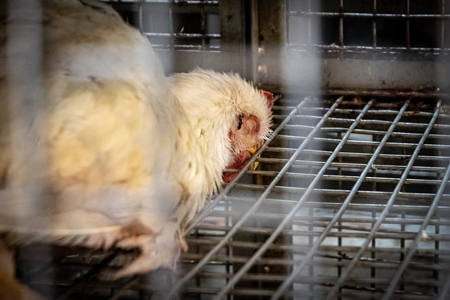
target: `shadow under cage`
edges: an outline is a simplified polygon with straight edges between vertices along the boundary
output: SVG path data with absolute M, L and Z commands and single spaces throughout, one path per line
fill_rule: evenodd
M 167 298 L 194 299 L 279 299 L 447 299 L 450 294 L 450 109 L 448 102 L 450 6 L 446 0 L 426 1 L 349 0 L 319 1 L 206 1 L 107 1 L 128 21 L 149 37 L 163 60 L 167 73 L 191 70 L 197 65 L 221 71 L 239 72 L 260 87 L 277 93 L 273 114 L 273 132 L 260 150 L 255 153 L 248 165 L 259 164 L 255 170 L 245 168 L 238 177 L 212 197 L 188 229 L 189 250 L 181 255 L 176 271 L 158 270 L 147 275 L 112 281 L 106 275 L 135 258 L 135 251 L 93 251 L 85 249 L 36 245 L 20 248 L 16 256 L 17 273 L 22 281 L 49 298 L 62 299 L 160 299 Z

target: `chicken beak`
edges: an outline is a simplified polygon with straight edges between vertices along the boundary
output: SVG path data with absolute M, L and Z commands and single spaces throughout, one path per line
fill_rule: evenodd
M 250 157 L 256 153 L 258 151 L 259 147 L 260 146 L 255 145 L 247 149 L 249 155 L 247 156 Z M 260 162 L 255 161 L 249 166 L 249 170 L 253 171 L 254 170 L 258 167 L 259 163 Z

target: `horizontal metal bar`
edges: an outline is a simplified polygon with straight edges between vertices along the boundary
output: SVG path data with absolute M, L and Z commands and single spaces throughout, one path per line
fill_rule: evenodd
M 346 267 L 346 261 L 351 260 L 351 253 L 356 251 L 341 250 L 331 248 L 329 252 L 345 252 L 346 256 L 342 255 L 333 256 L 325 252 L 315 256 L 316 259 L 320 258 L 337 259 L 334 261 L 327 261 L 323 260 L 319 263 L 321 268 L 325 268 Z M 379 259 L 368 257 L 362 257 L 359 263 L 358 267 L 363 268 L 392 269 L 396 269 L 401 261 L 397 260 Z M 292 266 L 299 262 L 299 258 L 293 260 L 269 258 L 262 257 L 255 265 L 268 267 L 273 266 Z M 434 264 L 415 262 L 411 265 L 411 271 L 417 270 L 424 271 L 447 271 L 450 265 L 446 264 Z M 228 263 L 245 263 L 248 258 L 242 256 L 216 255 L 213 262 L 212 260 L 210 265 L 224 265 Z M 251 280 L 274 280 L 281 281 L 285 279 L 286 275 L 260 274 L 246 274 L 242 276 L 242 281 Z M 197 277 L 218 278 L 230 278 L 233 274 L 221 273 L 213 273 L 204 271 L 197 274 Z M 195 264 L 195 261 L 202 258 L 202 254 L 193 254 L 186 254 L 181 262 L 187 264 Z M 379 253 L 384 249 L 379 248 L 369 253 Z M 400 252 L 384 252 L 395 255 L 401 254 Z M 308 266 L 314 266 L 314 263 L 310 262 Z M 298 278 L 302 276 L 297 276 L 295 280 L 298 284 Z M 179 275 L 183 276 L 183 272 L 179 272 Z M 250 249 L 257 249 L 254 246 Z M 412 283 L 409 279 L 407 283 Z M 351 281 L 355 281 L 353 277 Z M 296 254 L 300 256 L 302 254 Z
M 414 143 L 402 142 L 387 142 L 384 146 L 388 148 L 393 147 L 397 148 L 399 147 L 407 149 L 414 148 L 415 144 Z M 353 140 L 349 140 L 347 144 L 347 145 L 364 146 L 376 146 L 380 143 L 377 141 L 371 141 Z M 423 149 L 437 149 L 444 150 L 449 148 L 448 144 L 430 144 L 426 143 L 425 145 L 424 143 Z M 320 141 L 324 143 L 338 143 L 340 139 L 328 138 L 323 138 L 319 137 L 314 140 Z M 271 147 L 267 150 L 270 151 Z
M 298 215 L 293 218 L 292 223 L 294 225 L 304 226 L 325 227 L 332 221 L 334 214 L 331 213 L 327 216 L 319 214 L 307 215 Z M 338 229 L 347 229 L 359 231 L 367 231 L 372 228 L 365 226 L 356 226 L 351 223 L 370 224 L 374 223 L 378 220 L 370 217 L 353 218 L 344 216 L 340 220 L 340 224 L 336 225 Z M 391 217 L 387 218 L 384 224 L 399 225 L 419 225 L 423 223 L 423 217 L 420 218 L 416 215 L 408 214 L 407 217 Z M 279 213 L 259 212 L 255 212 L 252 217 L 253 219 L 270 220 L 278 220 L 284 218 L 284 214 Z M 197 229 L 218 231 L 227 230 L 228 226 L 220 227 L 222 225 L 206 224 L 197 225 Z M 235 212 L 215 211 L 209 215 L 213 217 L 236 217 L 241 215 Z M 429 219 L 429 225 L 450 226 L 450 221 L 445 219 Z M 272 233 L 272 228 L 259 228 L 250 230 L 251 232 L 266 233 Z M 384 228 L 382 227 L 379 232 L 389 232 L 398 233 L 399 230 L 388 227 Z M 298 231 L 294 230 L 291 231 L 287 229 L 283 233 L 288 234 L 290 231 L 293 235 Z M 321 205 L 307 207 L 323 209 Z M 427 208 L 422 207 L 422 213 L 428 212 Z M 381 208 L 377 210 L 373 210 L 372 213 L 380 212 Z M 295 205 L 295 203 L 291 205 L 286 205 L 286 209 Z M 449 211 L 449 206 L 445 209 Z M 244 231 L 250 229 L 241 229 Z M 216 234 L 220 236 L 221 232 Z M 368 213 L 367 211 L 362 213 Z
M 219 0 L 103 0 L 103 2 L 110 3 L 138 3 L 141 5 L 149 4 L 148 5 L 160 3 L 175 4 L 179 5 L 184 4 L 199 5 L 203 4 L 212 5 L 217 5 L 219 4 Z
M 206 39 L 220 39 L 220 34 L 216 34 L 196 33 L 166 33 L 148 32 L 144 32 L 143 34 L 148 37 L 161 37 L 189 39 L 197 39 L 201 38 Z
M 375 238 L 380 239 L 407 240 L 414 240 L 416 236 L 417 232 L 405 232 L 383 229 L 385 228 L 380 228 L 380 230 L 374 234 Z M 367 228 L 367 231 L 355 230 L 359 228 L 355 227 L 351 229 L 354 232 L 344 231 L 330 231 L 327 236 L 327 238 L 333 237 L 340 238 L 361 238 L 366 239 L 369 235 L 372 227 Z M 320 237 L 322 230 L 318 231 L 304 230 L 284 229 L 279 232 L 287 236 L 317 237 Z M 239 232 L 259 234 L 273 234 L 277 230 L 272 228 L 252 227 L 240 227 Z M 198 230 L 218 231 L 228 233 L 232 228 L 232 227 L 220 225 L 213 225 L 205 226 L 199 225 Z M 430 241 L 450 241 L 450 236 L 446 235 L 432 234 L 427 233 L 429 237 Z M 312 224 L 308 224 L 306 225 L 297 225 L 300 226 L 312 226 Z M 314 251 L 318 249 L 318 247 L 314 247 Z M 223 238 L 216 241 L 221 242 Z M 350 226 L 346 229 L 350 230 Z
M 335 181 L 350 182 L 354 182 L 358 180 L 359 176 L 351 175 L 324 175 L 323 178 L 324 181 Z M 406 180 L 405 184 L 417 184 L 433 186 L 440 185 L 442 181 L 438 179 L 429 179 L 411 178 Z M 379 183 L 398 183 L 399 178 L 383 176 L 376 177 L 372 176 L 367 176 L 364 182 Z M 310 173 L 292 172 L 287 172 L 285 178 L 294 178 L 311 179 L 316 175 Z M 275 171 L 248 171 L 247 173 L 251 175 L 270 176 L 274 176 L 278 173 Z M 394 174 L 386 173 L 387 175 L 391 176 Z M 402 175 L 399 172 L 398 175 Z
M 219 4 L 219 0 L 171 0 L 173 3 L 178 4 L 182 4 L 201 5 L 206 5 L 204 4 L 213 5 L 217 5 Z M 144 0 L 144 2 L 146 1 L 150 1 L 148 0 Z M 140 1 L 142 0 L 137 0 Z
M 429 200 L 433 200 L 434 194 L 427 194 L 421 193 L 413 202 L 414 204 L 403 203 L 398 205 L 393 206 L 392 211 L 401 211 L 405 213 L 417 214 L 420 213 L 427 212 L 429 207 Z M 352 211 L 373 212 L 379 212 L 384 208 L 384 204 L 379 204 L 371 202 L 373 203 L 350 203 L 348 210 Z M 311 200 L 303 205 L 307 208 L 317 208 L 337 210 L 343 205 L 340 200 L 333 202 L 317 201 Z M 289 199 L 283 199 L 267 198 L 265 202 L 269 205 L 275 205 L 294 206 L 297 202 L 297 200 Z M 233 201 L 252 202 L 255 200 L 250 197 L 244 197 L 228 196 L 226 201 Z M 438 212 L 445 214 L 450 214 L 450 202 L 445 205 L 438 206 Z M 366 196 L 372 200 L 385 199 L 390 194 L 385 192 L 384 197 L 379 197 L 379 195 Z M 416 195 L 416 193 L 411 194 L 405 193 L 405 196 L 400 196 L 399 200 L 404 201 L 410 199 L 410 195 Z M 441 199 L 442 200 L 450 201 L 450 194 L 444 194 Z M 330 196 L 343 196 L 341 193 L 331 193 Z M 421 199 L 426 201 L 425 203 L 421 203 L 416 200 Z M 322 192 L 317 195 L 323 196 Z M 344 196 L 348 194 L 348 190 L 347 192 Z
M 350 253 L 356 253 L 360 248 L 356 246 L 330 245 L 323 245 L 316 251 L 316 256 L 330 256 L 330 253 L 337 253 L 341 252 Z M 294 244 L 275 244 L 271 245 L 270 250 L 282 250 L 290 253 L 302 255 L 306 254 L 311 247 L 308 245 Z M 274 257 L 262 257 L 256 264 L 274 264 L 291 266 L 296 262 L 300 262 L 300 259 L 291 259 L 288 257 L 282 257 L 278 258 Z M 367 247 L 366 253 L 391 254 L 406 254 L 408 249 L 409 248 L 393 247 Z M 210 238 L 202 238 L 201 236 L 194 238 L 187 238 L 189 245 L 194 245 L 200 247 L 207 247 L 214 246 L 217 242 L 217 240 Z M 256 249 L 260 248 L 263 242 L 258 242 L 236 241 L 231 240 L 227 244 L 228 247 L 239 248 Z M 420 255 L 425 256 L 437 255 L 450 257 L 450 251 L 441 249 L 424 249 L 420 249 Z M 183 253 L 181 258 L 182 262 L 189 263 L 187 262 L 203 257 L 203 253 Z M 219 254 L 215 256 L 216 261 L 222 261 L 227 260 L 234 261 L 234 259 L 241 261 L 243 260 L 247 261 L 247 256 L 232 256 L 226 255 L 225 259 Z M 438 264 L 435 268 L 442 268 Z M 336 255 L 341 258 L 342 256 Z M 203 273 L 202 271 L 197 274 Z
M 295 216 L 292 221 L 292 224 L 304 226 L 309 225 L 317 227 L 326 227 L 333 218 L 333 213 L 328 216 L 319 214 L 317 215 L 303 215 Z M 387 217 L 384 224 L 402 225 L 421 225 L 424 217 L 420 218 L 416 215 L 406 215 L 408 216 L 403 218 L 397 217 Z M 375 223 L 377 219 L 370 217 L 362 217 L 358 218 L 354 217 L 341 217 L 340 221 L 341 223 L 340 228 L 344 228 L 358 230 L 368 230 L 368 227 L 349 227 L 352 225 L 344 226 L 341 224 L 345 223 Z M 275 220 L 284 218 L 284 214 L 279 213 L 259 212 L 255 212 L 253 219 L 261 218 L 262 219 L 270 219 Z M 209 216 L 220 217 L 228 217 L 236 215 L 240 214 L 232 210 L 231 212 L 224 211 L 213 211 Z M 437 218 L 428 220 L 430 225 L 450 226 L 450 220 Z M 296 203 L 284 203 L 284 207 L 287 209 L 294 206 Z M 381 228 L 380 231 L 398 232 L 398 230 L 394 230 Z M 210 225 L 200 225 L 196 228 L 208 229 Z M 323 208 L 318 202 L 316 206 L 304 206 L 306 207 Z M 381 211 L 375 207 L 370 213 L 374 213 Z M 235 198 L 232 200 L 247 202 L 243 199 Z M 423 207 L 421 212 L 428 212 L 427 207 Z M 274 204 L 280 205 L 280 201 L 273 200 Z M 450 207 L 446 207 L 446 211 L 450 211 Z M 440 207 L 441 211 L 442 213 L 442 207 Z
M 321 188 L 314 189 L 315 194 L 325 196 L 329 195 L 338 196 L 347 196 L 350 190 L 341 189 Z M 415 199 L 416 202 L 419 199 L 424 199 L 424 200 L 432 198 L 435 195 L 431 193 L 419 193 L 399 192 L 398 197 L 405 201 L 409 199 Z M 372 197 L 375 199 L 385 199 L 386 196 L 390 196 L 392 192 L 384 191 L 369 191 L 360 190 L 358 193 L 358 197 L 363 198 L 368 198 Z M 287 186 L 281 186 L 279 185 L 274 188 L 274 192 L 285 193 L 296 193 L 301 194 L 305 192 L 306 188 Z M 265 190 L 266 186 L 262 186 L 257 184 L 244 184 L 240 183 L 235 185 L 237 187 L 252 190 L 258 191 Z M 450 194 L 444 194 L 443 197 L 450 197 Z
M 395 117 L 398 111 L 397 110 L 379 109 L 375 109 L 373 110 L 369 110 L 367 114 L 368 117 L 374 115 L 374 116 L 378 115 L 383 116 L 391 115 L 391 116 Z M 337 110 L 336 113 L 346 114 L 350 115 L 351 114 L 359 113 L 361 109 L 356 109 L 352 108 L 350 111 L 348 108 L 344 108 Z M 414 117 L 423 116 L 432 117 L 432 113 L 424 111 L 412 111 L 411 113 Z M 409 112 L 405 112 L 405 116 L 407 116 Z
M 373 155 L 372 153 L 354 152 L 341 152 L 337 157 L 348 158 L 369 158 Z M 391 154 L 385 153 L 378 156 L 380 160 L 381 159 L 405 160 L 410 158 L 411 155 L 407 154 Z M 416 158 L 419 160 L 432 161 L 447 161 L 450 157 L 450 156 L 446 156 L 442 155 L 438 156 L 420 155 Z M 328 151 L 324 150 L 308 149 L 304 153 L 311 155 L 318 155 L 326 157 L 332 153 L 332 150 Z M 293 150 L 289 148 L 283 148 L 282 152 L 289 153 Z
M 298 53 L 302 53 L 306 51 L 313 53 L 318 54 L 322 51 L 332 52 L 333 51 L 344 51 L 350 53 L 360 54 L 369 53 L 378 53 L 382 54 L 393 55 L 413 53 L 428 54 L 435 57 L 440 56 L 444 54 L 449 54 L 450 48 L 426 47 L 420 47 L 382 46 L 365 46 L 359 45 L 359 46 L 331 44 L 327 45 L 319 44 L 312 44 L 292 43 L 288 42 L 286 45 L 288 53 L 294 54 L 298 52 Z
M 406 20 L 417 19 L 435 19 L 437 20 L 450 19 L 450 14 L 402 14 L 380 13 L 375 12 L 371 13 L 349 12 L 324 12 L 302 11 L 288 11 L 288 16 L 293 17 L 328 17 L 351 18 L 381 18 L 402 19 Z
M 432 91 L 424 91 L 409 89 L 397 90 L 399 89 L 394 90 L 384 89 L 380 90 L 379 88 L 373 89 L 367 87 L 363 90 L 343 89 L 336 87 L 332 88 L 329 88 L 321 92 L 325 95 L 334 95 L 336 94 L 350 96 L 357 96 L 386 97 L 390 97 L 411 98 L 433 98 L 448 97 L 450 94 L 440 91 L 439 87 Z
M 206 45 L 207 46 L 198 45 L 174 44 L 176 45 L 168 44 L 152 44 L 153 48 L 157 51 L 163 51 L 171 49 L 174 49 L 180 52 L 188 52 L 190 53 L 195 51 L 199 51 L 201 52 L 210 54 L 215 53 L 219 54 L 220 48 L 220 46 L 216 46 Z
M 399 128 L 404 127 L 409 128 L 407 129 L 414 128 L 426 128 L 428 124 L 424 123 L 414 122 L 403 122 L 405 121 L 397 123 Z M 367 120 L 362 120 L 361 125 L 386 125 L 390 125 L 392 121 L 388 120 L 384 120 L 366 119 Z M 353 120 L 352 118 L 338 118 L 334 117 L 329 119 L 329 122 L 333 124 L 337 123 L 338 124 L 342 123 L 346 124 L 350 124 L 354 121 Z

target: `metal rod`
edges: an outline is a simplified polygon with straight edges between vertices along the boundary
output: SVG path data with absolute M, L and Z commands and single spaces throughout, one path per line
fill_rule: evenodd
M 445 47 L 445 19 L 441 19 L 440 26 L 441 24 L 440 39 L 440 46 L 443 50 Z M 441 16 L 444 16 L 445 14 L 445 0 L 441 0 Z
M 446 19 L 450 19 L 450 14 L 399 14 L 377 13 L 362 13 L 342 12 L 344 13 L 336 12 L 323 12 L 301 11 L 291 11 L 287 14 L 291 16 L 308 17 L 341 17 L 350 18 L 348 17 L 357 18 L 372 18 L 376 15 L 377 18 L 382 18 L 405 19 L 439 19 L 437 20 Z
M 418 54 L 433 56 L 437 56 L 443 54 L 447 54 L 449 47 L 444 48 L 436 47 L 399 47 L 395 46 L 389 47 L 382 47 L 378 46 L 375 48 L 372 46 L 343 46 L 343 47 L 333 44 L 329 45 L 313 44 L 287 44 L 287 50 L 292 53 L 302 53 L 306 51 L 311 51 L 313 50 L 318 52 L 323 51 L 331 52 L 336 51 L 336 52 L 344 50 L 348 51 L 349 53 L 362 54 L 370 53 L 374 52 L 383 54 L 388 55 L 411 54 L 411 50 L 412 51 Z M 362 91 L 361 96 L 367 93 L 371 93 L 371 91 Z M 356 91 L 348 91 L 348 93 L 359 93 Z M 384 91 L 376 91 L 382 93 Z M 386 92 L 391 94 L 392 96 L 392 92 Z M 400 91 L 399 93 L 404 93 Z
M 143 15 L 143 7 L 142 9 L 143 0 L 139 0 L 138 7 L 138 28 L 141 33 L 144 32 Z
M 405 40 L 406 44 L 406 48 L 410 48 L 411 45 L 410 40 L 410 21 L 409 17 L 406 21 L 406 35 Z M 410 16 L 410 0 L 407 0 L 406 3 L 406 15 L 409 16 Z
M 387 215 L 390 209 L 393 205 L 403 185 L 406 180 L 415 161 L 420 151 L 422 146 L 427 138 L 432 129 L 435 122 L 439 114 L 439 108 L 437 108 L 433 117 L 430 121 L 429 126 L 424 133 L 408 163 L 402 176 L 400 181 L 395 188 L 390 197 L 385 207 L 381 213 L 378 220 L 374 225 L 367 238 L 361 246 L 360 250 L 356 254 L 351 261 L 347 266 L 328 294 L 326 299 L 329 300 L 334 299 L 336 296 L 338 291 L 343 283 L 351 272 L 368 245 L 374 236 L 377 230 Z M 439 100 L 436 107 L 440 107 L 440 102 Z
M 143 34 L 149 37 L 170 37 L 188 39 L 208 38 L 209 39 L 220 39 L 220 34 L 210 34 L 204 33 L 206 34 L 198 33 L 162 33 L 144 32 Z
M 308 44 L 311 45 L 312 43 L 312 20 L 309 16 L 308 21 Z M 310 14 L 312 10 L 311 7 L 311 0 L 308 0 L 307 4 L 308 6 L 308 11 Z
M 174 41 L 176 32 L 175 34 L 174 30 L 173 13 L 172 7 L 169 7 L 169 26 L 170 42 L 169 46 L 172 51 L 175 49 L 175 43 Z
M 201 24 L 201 36 L 202 46 L 202 50 L 205 50 L 206 48 L 206 16 L 205 9 L 204 5 L 200 5 Z
M 372 26 L 372 46 L 375 50 L 377 47 L 377 17 L 379 17 L 377 13 L 377 1 L 375 0 L 373 0 L 373 7 Z
M 344 32 L 343 27 L 344 29 L 344 0 L 340 0 L 340 4 L 339 11 L 340 15 L 339 20 L 339 44 L 342 48 L 344 45 Z

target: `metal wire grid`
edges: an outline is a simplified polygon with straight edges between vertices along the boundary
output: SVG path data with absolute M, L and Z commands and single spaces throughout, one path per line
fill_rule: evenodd
M 307 98 L 294 108 L 288 104 L 277 107 L 276 120 L 282 121 L 259 158 L 260 169 L 247 172 L 248 176 L 254 176 L 257 181 L 245 183 L 245 178 L 229 186 L 217 196 L 197 221 L 194 236 L 188 240 L 192 250 L 183 256 L 182 265 L 187 272 L 182 274 L 174 289 L 183 287 L 185 297 L 196 294 L 213 294 L 216 300 L 226 295 L 249 296 L 324 299 L 359 299 L 363 297 L 382 298 L 433 299 L 446 296 L 446 280 L 449 276 L 450 224 L 448 184 L 450 158 L 449 153 L 448 118 L 439 100 L 424 102 L 403 99 L 398 102 L 386 102 L 381 99 L 369 99 L 339 97 L 334 101 Z
M 301 101 L 282 100 L 274 109 L 275 130 L 270 139 L 254 158 L 260 163 L 258 169 L 247 172 L 223 189 L 209 204 L 192 226 L 188 241 L 191 249 L 180 258 L 177 274 L 162 269 L 142 277 L 136 277 L 113 282 L 108 274 L 133 258 L 135 253 L 113 252 L 105 253 L 54 247 L 54 257 L 50 260 L 47 249 L 41 258 L 36 247 L 18 253 L 19 274 L 23 280 L 42 293 L 58 299 L 96 299 L 101 298 L 146 299 L 150 297 L 168 297 L 178 294 L 184 299 L 203 299 L 229 297 L 321 299 L 360 299 L 365 296 L 374 299 L 447 299 L 450 280 L 450 192 L 448 184 L 450 171 L 450 117 L 448 109 L 439 99 L 391 99 L 368 97 L 341 96 L 320 98 L 308 96 Z
M 134 26 L 140 29 L 149 39 L 155 49 L 160 50 L 168 49 L 185 50 L 220 51 L 220 33 L 219 0 L 213 0 L 124 0 L 108 0 L 103 2 L 105 2 L 111 5 L 122 15 L 124 19 Z
M 450 48 L 449 39 L 449 3 L 444 0 L 420 1 L 400 0 L 402 1 L 374 0 L 348 1 L 344 0 L 322 1 L 303 0 L 299 1 L 289 0 L 287 4 L 287 21 L 288 25 L 287 44 L 289 51 L 295 53 L 311 50 L 316 53 L 339 54 L 348 57 L 359 57 L 357 55 L 378 54 L 377 58 L 413 59 L 411 53 L 420 54 L 420 59 L 437 57 L 448 58 Z

